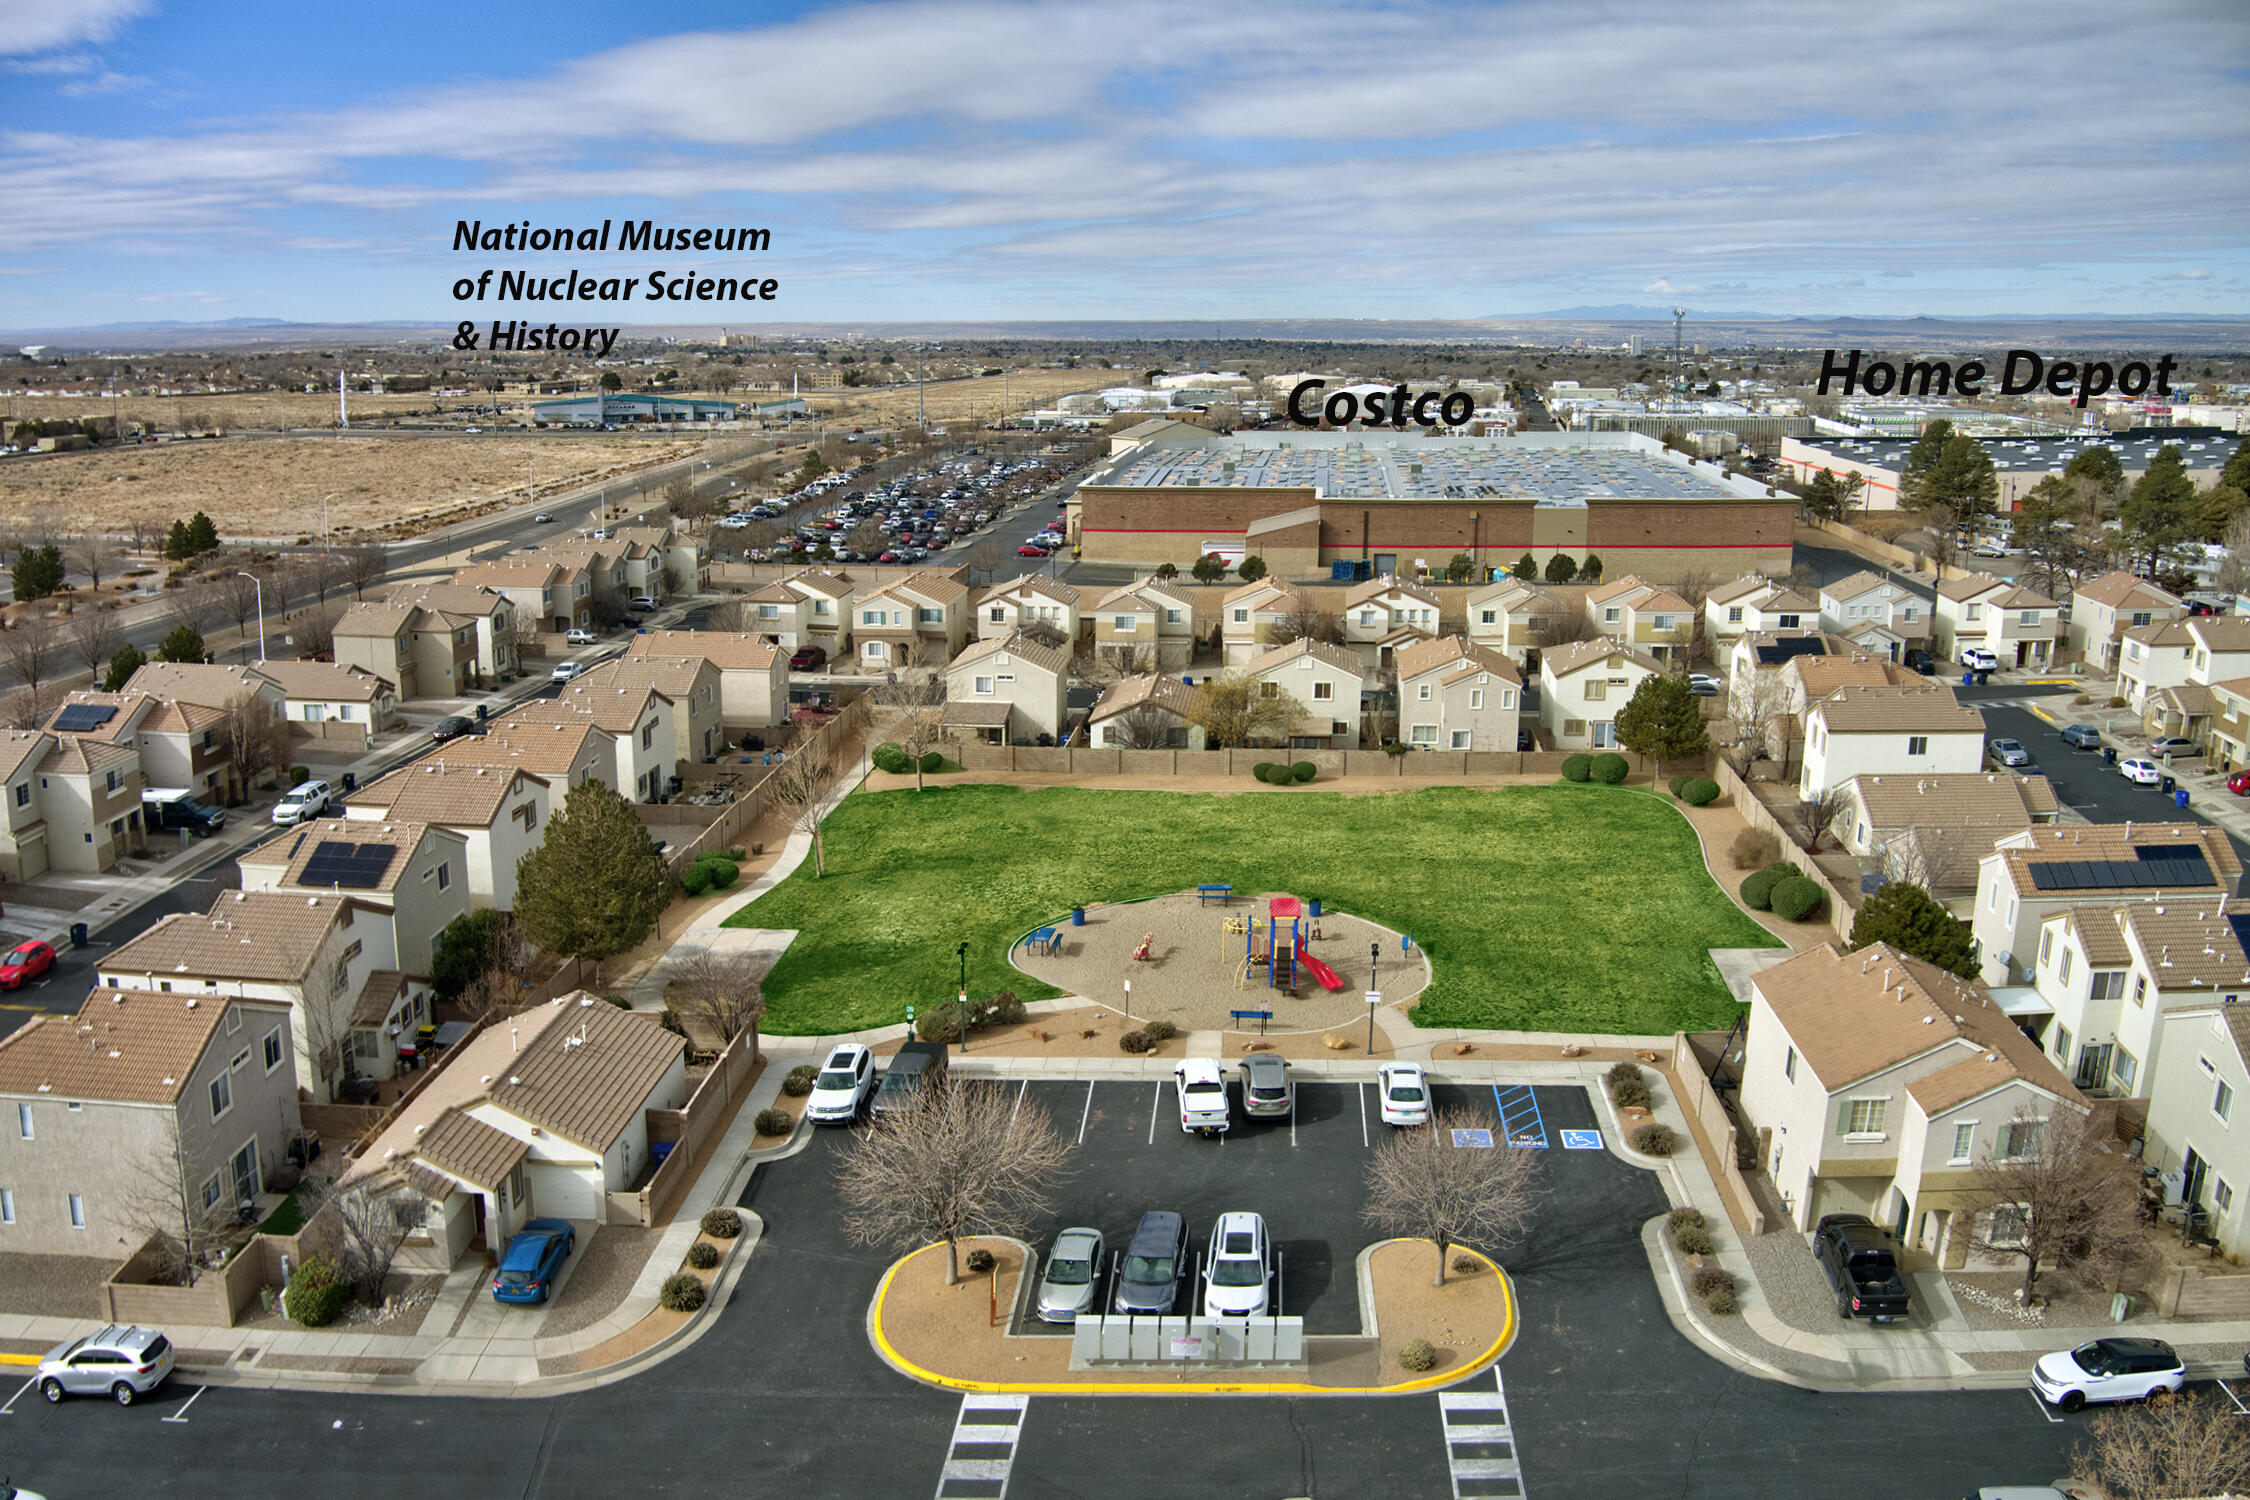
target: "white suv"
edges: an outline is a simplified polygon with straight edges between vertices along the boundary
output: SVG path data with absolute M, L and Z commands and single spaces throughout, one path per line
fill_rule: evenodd
M 1413 1127 L 1427 1124 L 1430 1116 L 1430 1100 L 1427 1082 L 1422 1068 L 1417 1064 L 1399 1063 L 1378 1067 L 1378 1086 L 1381 1118 L 1384 1123 L 1397 1127 Z
M 130 1405 L 139 1396 L 153 1391 L 173 1372 L 174 1350 L 163 1335 L 140 1327 L 108 1325 L 81 1339 L 54 1347 L 39 1363 L 37 1378 L 41 1394 L 51 1403 L 59 1403 L 66 1394 L 109 1394 L 119 1405 Z
M 805 1109 L 806 1118 L 813 1123 L 850 1123 L 858 1117 L 875 1085 L 872 1055 L 866 1045 L 842 1044 L 833 1049 L 817 1074 Z
M 1181 1129 L 1185 1132 L 1199 1132 L 1206 1135 L 1226 1133 L 1231 1122 L 1224 1076 L 1216 1059 L 1194 1058 L 1175 1065 L 1175 1082 Z
M 1250 1212 L 1229 1212 L 1221 1215 L 1211 1237 L 1204 1277 L 1204 1312 L 1207 1317 L 1249 1317 L 1267 1314 L 1273 1271 L 1271 1246 L 1263 1216 Z
M 293 788 L 282 797 L 273 810 L 271 820 L 274 824 L 286 826 L 321 817 L 326 813 L 332 794 L 329 784 L 323 780 L 309 780 Z

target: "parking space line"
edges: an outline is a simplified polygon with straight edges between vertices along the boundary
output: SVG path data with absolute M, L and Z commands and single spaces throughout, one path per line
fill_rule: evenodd
M 1077 1139 L 1079 1144 L 1083 1144 L 1090 1115 L 1090 1109 L 1095 1087 L 1094 1081 L 1089 1080 L 1085 1102 L 1082 1112 L 1081 1124 Z
M 12 1407 L 21 1396 L 32 1389 L 37 1384 L 37 1376 L 25 1382 L 8 1400 L 4 1405 L 0 1405 L 0 1415 L 12 1415 Z
M 208 1388 L 204 1387 L 197 1387 L 193 1395 L 173 1414 L 159 1420 L 169 1423 L 183 1423 L 188 1420 L 186 1413 Z
M 1147 1139 L 1147 1143 L 1152 1146 L 1154 1137 L 1157 1114 L 1162 1102 L 1162 1083 L 1158 1082 L 1152 1095 L 1151 1117 Z
M 1008 1129 L 1011 1134 L 1024 1098 L 1028 1090 L 1029 1081 L 1028 1077 L 1020 1082 L 1018 1097 L 1012 1109 Z
M 2026 1391 L 2034 1403 L 2041 1416 L 2051 1425 L 2063 1425 L 2063 1419 L 2055 1414 L 2035 1389 L 2027 1386 Z
M 1363 1082 L 1357 1085 L 1360 1117 L 1363 1139 L 1363 1148 L 1371 1148 L 1371 1142 L 1369 1137 L 1366 1104 L 1366 1086 Z

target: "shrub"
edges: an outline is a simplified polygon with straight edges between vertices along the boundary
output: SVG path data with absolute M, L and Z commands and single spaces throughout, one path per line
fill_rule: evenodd
M 742 1233 L 743 1221 L 739 1212 L 731 1208 L 714 1208 L 706 1212 L 699 1221 L 699 1231 L 714 1238 L 731 1239 Z
M 1634 1150 L 1646 1155 L 1669 1156 L 1677 1145 L 1677 1137 L 1670 1127 L 1655 1121 L 1649 1121 L 1638 1126 L 1631 1132 L 1630 1143 Z
M 943 755 L 937 751 L 933 750 L 924 753 L 920 758 L 919 769 L 924 773 L 934 773 L 942 770 L 945 763 Z
M 709 1269 L 716 1266 L 721 1258 L 718 1248 L 708 1241 L 699 1239 L 690 1246 L 686 1254 L 686 1261 L 689 1266 L 696 1269 Z
M 1824 906 L 1826 894 L 1819 884 L 1804 876 L 1799 875 L 1781 880 L 1770 891 L 1770 907 L 1778 915 L 1792 921 L 1803 921 L 1819 914 Z
M 885 743 L 877 746 L 871 754 L 871 759 L 878 769 L 890 774 L 902 774 L 911 769 L 911 763 L 904 750 L 895 743 Z
M 297 1267 L 284 1292 L 283 1300 L 284 1310 L 291 1319 L 306 1327 L 319 1327 L 329 1323 L 341 1312 L 350 1299 L 352 1286 L 326 1256 L 310 1255 Z
M 1612 752 L 1593 757 L 1591 770 L 1593 779 L 1607 785 L 1621 784 L 1628 776 L 1630 769 L 1629 763 L 1624 756 Z
M 700 1279 L 691 1273 L 683 1272 L 667 1278 L 661 1285 L 659 1299 L 660 1307 L 677 1312 L 694 1312 L 704 1304 L 707 1294 L 706 1288 Z
M 982 1006 L 980 1020 L 989 1024 L 1002 1025 L 1022 1024 L 1027 1018 L 1028 1012 L 1025 1003 L 1011 991 L 1001 991 L 987 997 Z
M 310 768 L 304 764 L 291 765 L 290 774 L 292 785 L 299 784 L 311 779 Z
M 958 1043 L 962 1034 L 962 1017 L 957 1003 L 943 1002 L 920 1014 L 915 1021 L 915 1033 L 921 1041 L 943 1044 Z
M 1717 1289 L 1703 1300 L 1707 1310 L 1714 1314 L 1729 1315 L 1739 1311 L 1739 1301 L 1736 1291 L 1730 1287 Z
M 689 867 L 680 877 L 682 888 L 686 894 L 692 897 L 699 897 L 708 891 L 711 883 L 708 867 L 698 864 Z
M 1731 863 L 1736 870 L 1756 870 L 1772 864 L 1780 855 L 1780 840 L 1771 830 L 1745 828 L 1736 837 L 1730 849 Z
M 996 1265 L 996 1257 L 990 1250 L 980 1247 L 969 1251 L 964 1260 L 964 1266 L 970 1273 L 980 1275 L 990 1273 Z
M 1771 893 L 1780 880 L 1796 875 L 1792 867 L 1769 865 L 1746 878 L 1739 887 L 1742 903 L 1754 910 L 1770 910 Z
M 1609 1085 L 1609 1092 L 1612 1100 L 1620 1109 L 1635 1108 L 1648 1108 L 1652 1102 L 1652 1093 L 1645 1081 L 1638 1079 L 1621 1079 Z
M 794 1127 L 794 1118 L 789 1111 L 777 1107 L 759 1111 L 754 1121 L 758 1133 L 771 1136 L 785 1136 L 791 1133 Z
M 1484 1268 L 1484 1262 L 1473 1254 L 1462 1253 L 1456 1255 L 1451 1262 L 1451 1268 L 1455 1273 L 1465 1275 L 1474 1273 Z
M 721 855 L 705 853 L 690 868 L 690 874 L 699 874 L 708 888 L 716 890 L 730 887 L 740 875 L 735 863 Z
M 1720 788 L 1715 781 L 1704 779 L 1690 781 L 1682 790 L 1680 800 L 1692 806 L 1707 806 L 1716 801 L 1720 794 Z
M 2127 707 L 2127 700 L 2121 696 L 2112 696 L 2107 703 L 2107 707 L 2114 709 L 2119 708 Z
M 792 1068 L 781 1085 L 781 1092 L 790 1097 L 804 1097 L 812 1091 L 818 1070 L 812 1065 L 806 1064 Z
M 1308 761 L 1294 762 L 1291 768 L 1294 781 L 1301 784 L 1312 782 L 1316 777 L 1318 768 L 1315 763 Z
M 1122 1033 L 1119 1039 L 1119 1045 L 1124 1052 L 1137 1055 L 1147 1053 L 1155 1043 L 1145 1030 L 1131 1030 Z
M 1682 1207 L 1671 1210 L 1667 1217 L 1668 1226 L 1676 1228 L 1684 1224 L 1691 1224 L 1697 1227 L 1704 1227 L 1706 1223 L 1705 1215 L 1699 1210 L 1691 1207 Z
M 1394 758 L 1401 757 L 1409 753 L 1409 746 L 1404 743 L 1394 741 L 1383 746 L 1383 753 Z
M 1427 1371 L 1435 1367 L 1437 1360 L 1437 1351 L 1427 1340 L 1417 1338 L 1406 1343 L 1399 1351 L 1399 1363 L 1406 1370 L 1417 1372 Z
M 1275 773 L 1280 771 L 1286 778 L 1286 767 L 1278 763 L 1268 762 L 1261 762 L 1254 765 L 1252 772 L 1254 779 L 1264 783 L 1274 783 Z
M 1732 1273 L 1720 1268 L 1707 1267 L 1695 1271 L 1690 1278 L 1689 1287 L 1691 1293 L 1699 1298 L 1707 1299 L 1721 1290 L 1731 1294 L 1736 1290 L 1736 1279 Z
M 1562 776 L 1566 781 L 1583 783 L 1589 781 L 1592 775 L 1593 757 L 1585 753 L 1575 753 L 1565 758 L 1562 767 Z
M 630 1010 L 632 1006 L 630 1001 L 621 995 L 606 992 L 601 998 L 614 1008 Z
M 1692 775 L 1682 774 L 1669 779 L 1667 784 L 1669 792 L 1676 799 L 1680 797 L 1684 787 L 1695 779 Z
M 1604 1076 L 1607 1083 L 1613 1087 L 1622 1081 L 1629 1080 L 1639 1083 L 1646 1083 L 1645 1074 L 1637 1063 L 1630 1061 L 1620 1061 L 1607 1070 Z
M 2072 698 L 2074 706 L 2089 706 L 2092 702 L 2091 694 L 2081 693 Z
M 1671 1236 L 1674 1246 L 1682 1255 L 1709 1255 L 1715 1251 L 1715 1242 L 1709 1230 L 1700 1224 L 1690 1225 L 1673 1225 Z
M 1171 1020 L 1151 1020 L 1141 1028 L 1151 1042 L 1158 1043 L 1170 1040 L 1178 1035 L 1178 1027 Z

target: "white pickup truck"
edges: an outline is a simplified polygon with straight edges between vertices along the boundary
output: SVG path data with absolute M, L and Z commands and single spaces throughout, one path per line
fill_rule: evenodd
M 1227 1132 L 1231 1123 L 1225 1080 L 1217 1060 L 1198 1058 L 1184 1061 L 1175 1067 L 1175 1081 L 1182 1132 L 1197 1132 L 1208 1136 Z

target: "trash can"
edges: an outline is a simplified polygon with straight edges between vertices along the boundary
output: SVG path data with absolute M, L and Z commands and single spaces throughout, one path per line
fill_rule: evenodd
M 2176 806 L 2181 809 L 2186 809 L 2189 805 L 2189 791 L 2183 787 L 2173 793 Z
M 1071 919 L 1072 925 L 1082 927 L 1085 923 L 1085 910 L 1083 906 L 1076 906 L 1073 910 Z
M 1976 682 L 1976 674 L 1972 671 L 1964 671 L 1962 678 L 1962 685 L 1967 686 L 1973 686 Z
M 1308 898 L 1307 913 L 1309 917 L 1316 919 L 1322 916 L 1322 903 L 1320 898 Z
M 2116 748 L 2104 746 L 2102 750 L 2102 758 L 2104 766 L 2114 766 L 2117 762 Z
M 356 790 L 357 780 L 356 772 L 347 771 L 342 774 L 341 782 L 343 789 L 347 794 Z
M 87 948 L 89 940 L 89 931 L 88 924 L 80 922 L 70 924 L 70 935 L 72 947 L 78 949 Z
M 488 706 L 482 703 L 475 705 L 474 718 L 479 722 L 485 721 L 488 716 Z
M 2174 793 L 2176 786 L 2176 779 L 2170 775 L 2161 775 L 2160 780 L 2160 790 L 2167 794 Z

